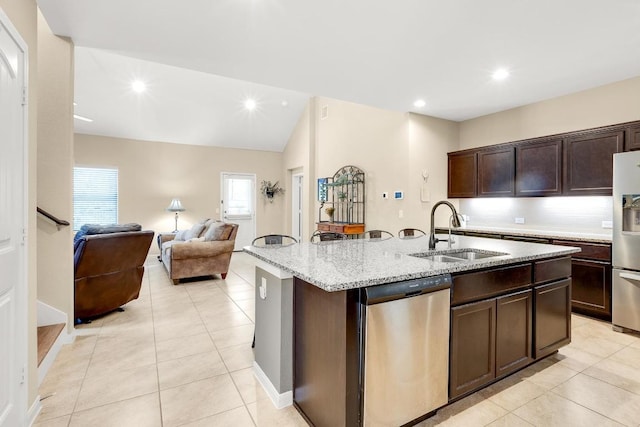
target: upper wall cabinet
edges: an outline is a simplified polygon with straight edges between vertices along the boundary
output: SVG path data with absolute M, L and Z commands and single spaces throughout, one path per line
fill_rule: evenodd
M 483 197 L 499 196 L 506 197 L 514 196 L 515 192 L 514 176 L 515 158 L 513 145 L 481 151 L 477 153 L 478 170 L 477 195 Z
M 564 144 L 564 195 L 611 195 L 613 179 L 613 154 L 624 151 L 624 129 L 606 129 L 601 131 L 597 131 L 566 137 Z
M 458 153 L 448 153 L 448 198 L 461 198 L 476 197 L 477 164 L 477 156 L 475 152 L 462 152 Z
M 448 198 L 493 197 L 510 197 L 605 195 L 612 195 L 613 154 L 625 151 L 640 150 L 640 121 L 636 121 L 587 130 L 556 135 L 448 153 Z
M 517 144 L 515 148 L 516 156 L 516 196 L 522 196 L 526 197 L 535 196 L 541 196 L 562 195 L 562 138 L 554 138 L 538 142 L 528 142 Z
M 640 150 L 640 124 L 638 124 L 629 127 L 626 132 L 627 132 L 625 144 L 625 151 Z

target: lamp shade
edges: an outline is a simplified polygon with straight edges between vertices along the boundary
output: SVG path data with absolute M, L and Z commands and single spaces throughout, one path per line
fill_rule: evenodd
M 180 201 L 178 198 L 174 198 L 166 209 L 167 211 L 174 212 L 180 212 L 185 210 Z

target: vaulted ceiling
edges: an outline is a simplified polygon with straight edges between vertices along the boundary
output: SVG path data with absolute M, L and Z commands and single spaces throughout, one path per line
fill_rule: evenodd
M 76 47 L 75 91 L 77 115 L 91 118 L 94 122 L 76 121 L 76 132 L 157 141 L 282 151 L 309 97 L 315 94 L 396 111 L 408 111 L 460 121 L 630 78 L 640 75 L 640 2 L 636 0 L 393 0 L 327 0 L 319 1 L 281 0 L 81 0 L 37 0 L 54 34 L 71 37 Z M 133 93 L 130 84 L 137 79 L 147 84 L 144 93 Z M 504 80 L 494 80 L 491 75 L 501 67 L 510 73 Z M 248 98 L 257 103 L 251 112 L 243 105 Z M 424 106 L 413 106 L 416 100 L 424 100 Z

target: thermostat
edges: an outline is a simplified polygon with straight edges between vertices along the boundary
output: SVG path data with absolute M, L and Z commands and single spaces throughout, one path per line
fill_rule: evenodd
M 398 200 L 403 199 L 404 195 L 403 191 L 395 191 L 394 194 L 394 199 Z

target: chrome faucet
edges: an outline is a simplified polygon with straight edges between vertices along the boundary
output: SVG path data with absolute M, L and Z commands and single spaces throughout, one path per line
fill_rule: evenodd
M 451 209 L 452 213 L 450 224 L 450 227 L 459 228 L 461 225 L 458 214 L 454 206 L 450 202 L 446 201 L 440 201 L 435 203 L 431 211 L 431 217 L 430 215 L 431 222 L 430 226 L 429 249 L 435 249 L 436 243 L 440 241 L 444 241 L 446 240 L 436 238 L 435 233 L 434 214 L 437 207 L 443 204 L 448 206 Z

